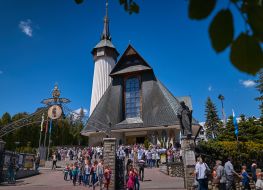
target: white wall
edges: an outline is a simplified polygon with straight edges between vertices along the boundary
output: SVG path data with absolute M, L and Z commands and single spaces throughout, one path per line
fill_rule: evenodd
M 94 65 L 94 71 L 92 89 L 92 93 L 90 106 L 90 110 L 89 114 L 91 115 L 97 104 L 106 90 L 110 84 L 112 80 L 110 76 L 109 75 L 115 64 L 115 60 L 113 58 L 104 56 L 96 60 L 95 64 Z

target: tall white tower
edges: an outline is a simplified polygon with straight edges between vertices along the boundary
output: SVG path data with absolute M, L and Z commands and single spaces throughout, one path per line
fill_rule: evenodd
M 93 78 L 92 93 L 90 106 L 90 110 L 89 114 L 91 115 L 93 111 L 103 95 L 110 84 L 112 80 L 110 76 L 109 75 L 115 64 L 118 56 L 119 54 L 114 46 L 111 41 L 111 38 L 109 30 L 108 6 L 108 2 L 106 2 L 106 14 L 104 18 L 104 26 L 100 42 L 93 48 L 92 52 L 95 64 L 94 65 L 94 73 Z

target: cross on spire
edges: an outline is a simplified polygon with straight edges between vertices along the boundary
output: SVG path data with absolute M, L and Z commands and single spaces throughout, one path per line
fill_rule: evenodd
M 108 10 L 108 0 L 106 0 L 106 11 L 104 19 L 104 25 L 103 32 L 101 37 L 102 41 L 103 39 L 106 40 L 104 39 L 108 40 L 111 40 L 111 38 L 109 30 L 109 25 Z

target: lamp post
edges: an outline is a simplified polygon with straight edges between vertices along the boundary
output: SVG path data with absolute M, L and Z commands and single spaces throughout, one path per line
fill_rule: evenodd
M 221 94 L 219 94 L 218 98 L 221 102 L 222 111 L 223 121 L 223 126 L 225 129 L 226 125 L 226 118 L 224 110 L 224 106 L 223 102 L 225 99 L 225 97 Z

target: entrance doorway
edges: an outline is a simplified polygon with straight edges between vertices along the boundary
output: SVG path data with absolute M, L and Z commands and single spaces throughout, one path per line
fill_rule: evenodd
M 127 145 L 131 145 L 136 143 L 137 144 L 143 144 L 145 140 L 145 136 L 135 137 L 137 136 L 130 136 L 126 137 L 126 143 Z
M 145 137 L 136 137 L 136 143 L 139 144 L 143 144 L 145 140 Z

